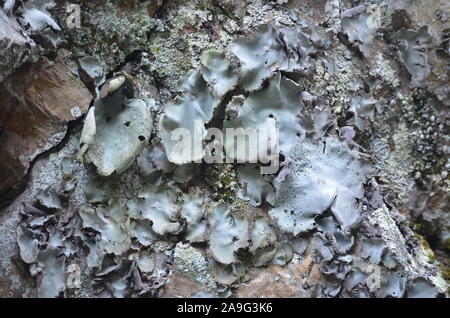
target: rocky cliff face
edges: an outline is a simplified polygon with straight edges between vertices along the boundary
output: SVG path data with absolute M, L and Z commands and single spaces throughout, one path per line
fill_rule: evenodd
M 65 1 L 28 0 L 23 3 L 0 1 L 0 51 L 5 58 L 0 63 L 0 257 L 0 297 L 14 297 L 433 297 L 445 296 L 448 286 L 449 219 L 448 214 L 448 141 L 450 5 L 445 1 L 381 0 L 377 1 L 323 0 L 173 1 L 169 0 Z M 224 150 L 225 157 L 240 160 L 232 145 L 217 137 L 228 128 L 279 129 L 279 144 L 274 153 L 280 167 L 273 173 L 261 175 L 262 162 L 222 163 L 211 148 Z M 203 140 L 207 148 L 190 163 L 185 154 L 178 153 L 171 133 L 175 129 L 204 136 L 215 127 L 215 140 Z

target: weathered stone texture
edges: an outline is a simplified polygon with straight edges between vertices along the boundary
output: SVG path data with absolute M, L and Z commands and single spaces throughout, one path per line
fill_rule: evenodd
M 50 61 L 44 58 L 40 62 L 32 65 L 25 65 L 0 84 L 0 98 L 2 102 L 0 116 L 0 133 L 2 141 L 0 151 L 2 157 L 0 161 L 0 193 L 16 185 L 26 173 L 30 163 L 36 156 L 56 145 L 61 141 L 65 134 L 68 122 L 77 119 L 87 111 L 91 100 L 91 95 L 85 87 L 74 85 L 68 68 L 62 60 Z
M 35 43 L 24 35 L 24 32 L 15 20 L 10 18 L 1 10 L 0 11 L 0 82 L 2 81 L 17 68 L 25 62 L 30 52 L 30 48 L 35 46 Z

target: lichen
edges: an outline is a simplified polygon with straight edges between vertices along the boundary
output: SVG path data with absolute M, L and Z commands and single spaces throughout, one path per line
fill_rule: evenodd
M 84 25 L 80 30 L 64 30 L 80 64 L 79 76 L 86 85 L 93 84 L 97 99 L 87 116 L 81 136 L 70 131 L 69 141 L 33 171 L 33 177 L 22 207 L 16 208 L 24 216 L 16 230 L 19 254 L 37 280 L 40 296 L 95 295 L 121 297 L 161 296 L 167 285 L 177 290 L 177 275 L 189 280 L 202 291 L 194 295 L 233 296 L 245 284 L 252 285 L 255 274 L 271 271 L 285 271 L 295 278 L 295 293 L 324 297 L 437 297 L 444 290 L 434 254 L 415 245 L 412 232 L 396 211 L 396 204 L 405 201 L 414 186 L 412 152 L 414 143 L 409 134 L 420 113 L 408 114 L 409 105 L 425 100 L 410 94 L 393 55 L 399 49 L 399 60 L 412 76 L 412 83 L 427 82 L 429 76 L 422 48 L 428 49 L 430 32 L 398 29 L 396 39 L 381 36 L 390 11 L 382 7 L 383 20 L 379 20 L 373 5 L 346 9 L 347 3 L 328 1 L 325 9 L 301 10 L 283 2 L 253 0 L 248 3 L 221 1 L 223 8 L 211 3 L 185 1 L 167 4 L 162 11 L 150 17 L 144 1 L 129 8 L 117 7 L 111 1 L 99 5 L 99 10 L 86 9 Z M 280 148 L 273 154 L 280 159 L 281 167 L 272 175 L 260 175 L 261 162 L 219 163 L 205 164 L 203 152 L 194 159 L 173 152 L 172 129 L 184 128 L 203 137 L 206 129 L 215 125 L 220 128 L 279 128 Z M 81 266 L 83 280 L 80 295 L 64 283 L 66 264 L 72 260 Z M 389 114 L 397 114 L 399 108 L 406 111 L 392 130 Z M 391 202 L 377 181 L 383 183 L 396 194 L 396 202 Z M 411 43 L 418 35 L 423 34 L 419 50 Z M 231 145 L 224 144 L 226 155 L 234 157 Z M 384 41 L 391 41 L 384 52 L 379 51 Z M 75 161 L 77 150 L 85 164 Z M 187 74 L 186 78 L 176 88 L 177 80 Z M 98 60 L 89 58 L 91 47 Z M 372 152 L 375 165 L 366 160 Z M 197 118 L 201 123 L 198 128 L 192 124 Z M 134 95 L 152 100 L 133 99 Z M 137 79 L 133 82 L 125 69 Z M 230 13 L 228 6 L 239 7 Z M 392 97 L 394 87 L 400 93 Z
M 359 219 L 358 207 L 355 200 L 362 197 L 362 185 L 370 169 L 367 164 L 353 158 L 350 151 L 346 145 L 336 137 L 327 137 L 323 143 L 314 142 L 308 139 L 299 142 L 289 158 L 289 164 L 284 169 L 290 172 L 279 174 L 287 176 L 276 184 L 277 193 L 275 201 L 275 207 L 269 213 L 273 219 L 277 221 L 278 225 L 282 230 L 295 235 L 313 229 L 315 225 L 315 217 L 330 209 L 343 227 L 348 229 L 355 225 Z
M 149 139 L 152 128 L 152 116 L 149 108 L 144 101 L 137 99 L 132 99 L 132 93 L 122 93 L 126 90 L 125 86 L 130 85 L 131 80 L 122 75 L 118 76 L 123 78 L 122 85 L 120 85 L 104 97 L 96 101 L 93 108 L 91 108 L 87 116 L 80 140 L 81 148 L 79 156 L 85 159 L 88 163 L 92 162 L 97 168 L 97 172 L 103 176 L 109 176 L 115 172 L 119 174 L 126 170 L 133 162 L 144 146 Z M 103 76 L 99 74 L 95 78 Z

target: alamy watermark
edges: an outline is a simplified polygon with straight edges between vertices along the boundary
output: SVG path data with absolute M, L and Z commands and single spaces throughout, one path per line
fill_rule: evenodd
M 75 264 L 70 264 L 67 268 L 67 277 L 66 284 L 67 288 L 72 289 L 82 288 L 81 287 L 81 270 L 79 265 Z
M 364 262 L 357 260 L 353 260 L 353 266 L 358 268 L 367 275 L 366 284 L 370 291 L 373 292 L 381 288 L 381 268 L 379 265 L 375 264 L 367 264 Z
M 268 122 L 268 124 L 258 128 L 226 128 L 223 130 L 216 128 L 211 128 L 205 129 L 202 121 L 194 120 L 192 132 L 186 128 L 176 128 L 171 133 L 170 139 L 177 143 L 168 149 L 168 157 L 176 160 L 173 161 L 184 163 L 257 163 L 261 164 L 260 170 L 261 174 L 275 174 L 279 168 L 279 133 L 274 123 Z
M 70 29 L 75 28 L 81 28 L 81 10 L 80 5 L 76 4 L 69 4 L 67 7 L 66 11 L 68 14 L 68 16 L 66 20 L 67 27 Z

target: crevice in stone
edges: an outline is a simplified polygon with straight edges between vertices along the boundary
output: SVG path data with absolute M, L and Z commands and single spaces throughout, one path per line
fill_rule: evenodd
M 25 191 L 30 180 L 32 170 L 36 162 L 48 156 L 52 153 L 57 152 L 62 149 L 69 139 L 72 134 L 81 129 L 84 121 L 85 115 L 84 115 L 74 120 L 68 122 L 66 131 L 65 135 L 62 140 L 58 144 L 43 152 L 38 155 L 30 162 L 29 166 L 25 175 L 19 183 L 15 186 L 4 191 L 0 195 L 0 212 L 5 208 L 11 204 L 15 199 Z M 89 108 L 92 107 L 94 100 L 92 100 Z

